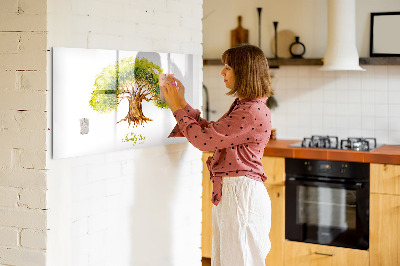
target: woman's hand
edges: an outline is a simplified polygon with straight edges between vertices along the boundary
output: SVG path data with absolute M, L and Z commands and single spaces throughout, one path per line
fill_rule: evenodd
M 168 77 L 166 82 L 165 83 L 165 84 L 161 89 L 163 92 L 165 100 L 167 104 L 173 113 L 177 110 L 179 109 L 183 109 L 186 105 L 182 106 L 182 93 L 184 93 L 184 87 L 180 81 L 174 78 L 174 79 Z M 182 86 L 183 90 L 182 89 L 183 92 L 180 92 L 180 86 Z M 186 102 L 183 95 L 183 100 L 185 104 Z M 174 85 L 178 83 L 178 86 Z
M 178 88 L 178 95 L 180 104 L 182 107 L 183 109 L 187 104 L 187 103 L 185 99 L 185 88 L 181 82 L 181 81 L 174 77 L 173 76 L 173 81 L 175 81 L 178 86 L 179 90 Z

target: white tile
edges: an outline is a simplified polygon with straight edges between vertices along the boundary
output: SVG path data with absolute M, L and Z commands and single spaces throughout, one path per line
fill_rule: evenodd
M 310 79 L 309 77 L 305 77 L 299 76 L 298 79 L 298 84 L 298 88 L 305 88 L 309 89 L 311 85 L 309 84 L 311 84 Z
M 374 71 L 375 67 L 374 65 L 365 65 L 362 67 L 366 70 L 364 71 L 354 71 L 357 72 L 361 73 L 361 76 L 372 76 L 374 75 Z
M 326 78 L 335 78 L 335 71 L 320 71 L 323 73 L 323 77 Z
M 282 77 L 286 76 L 286 69 L 288 68 L 283 66 L 277 69 L 270 69 L 270 74 L 271 74 L 278 77 Z
M 336 116 L 334 115 L 324 115 L 323 120 L 323 127 L 325 130 L 333 128 L 335 128 L 336 122 Z M 330 132 L 329 134 L 331 134 Z
M 345 129 L 347 130 L 349 125 L 348 122 L 349 121 L 348 116 L 346 116 L 340 115 L 336 116 L 336 127 L 339 129 Z
M 312 127 L 311 134 L 312 135 L 323 135 L 324 133 L 324 131 L 322 127 Z
M 311 104 L 311 110 L 313 115 L 316 114 L 318 114 L 322 116 L 323 110 L 323 108 L 324 104 L 322 102 L 318 101 L 313 101 Z
M 400 117 L 400 104 L 389 104 L 388 107 L 388 113 L 389 117 Z
M 297 77 L 298 75 L 298 67 L 296 66 L 287 66 L 286 68 L 285 66 L 286 72 L 286 77 Z
M 387 91 L 388 87 L 388 79 L 386 78 L 375 78 L 374 81 L 374 87 L 375 91 Z
M 373 129 L 362 129 L 362 130 L 361 134 L 362 133 L 360 137 L 369 138 L 373 138 L 375 135 L 375 133 Z
M 335 115 L 336 113 L 336 105 L 333 103 L 325 103 L 323 107 L 323 112 L 324 116 L 329 115 Z
M 374 68 L 374 75 L 375 79 L 378 78 L 387 78 L 388 72 L 388 66 L 386 65 L 375 65 Z
M 335 85 L 338 90 L 347 90 L 349 86 L 349 82 L 348 73 L 346 72 L 342 72 L 339 74 L 337 74 L 336 81 L 336 85 Z
M 299 66 L 297 74 L 299 76 L 297 77 L 308 78 L 306 79 L 310 78 L 311 74 L 311 68 L 307 66 L 302 66 L 304 67 L 300 67 Z
M 320 113 L 313 113 L 311 116 L 311 121 L 312 125 L 311 123 L 313 129 L 322 129 L 323 125 L 323 118 L 324 118 L 322 114 Z
M 372 90 L 364 90 L 363 88 L 361 95 L 363 105 L 365 103 L 374 103 L 374 91 Z
M 350 102 L 349 97 L 349 91 L 347 90 L 337 90 L 336 93 L 336 103 L 346 103 L 346 104 Z
M 286 78 L 282 77 L 276 77 L 278 78 L 273 78 L 272 81 L 272 87 L 275 92 L 280 91 L 278 90 L 282 90 L 286 88 L 287 88 L 286 83 Z
M 323 101 L 326 103 L 334 103 L 336 100 L 336 93 L 335 89 L 328 86 L 329 87 L 324 87 L 323 94 Z
M 387 117 L 389 113 L 388 110 L 388 105 L 386 104 L 375 104 L 374 108 L 375 116 L 376 117 Z
M 388 79 L 388 88 L 389 90 L 396 91 L 400 90 L 400 75 L 396 75 L 398 76 L 389 76 Z
M 348 101 L 351 103 L 361 103 L 362 99 L 362 91 L 360 90 L 349 90 L 348 95 Z
M 299 114 L 309 116 L 312 112 L 312 107 L 310 103 L 300 103 L 299 105 L 298 112 Z
M 319 88 L 315 88 L 315 90 L 314 88 L 311 95 L 311 99 L 313 103 L 316 102 L 321 102 L 323 98 L 323 89 Z
M 361 128 L 351 128 L 350 126 L 349 131 L 349 135 L 347 136 L 352 137 L 358 137 L 362 135 L 362 131 Z
M 324 83 L 324 81 L 322 77 L 311 77 L 310 82 L 310 87 L 314 89 L 322 88 Z
M 320 70 L 320 66 L 312 66 L 314 67 L 310 67 L 310 76 L 313 77 L 323 77 L 323 71 Z
M 361 81 L 361 77 L 362 71 L 349 71 L 347 72 L 349 80 L 351 80 L 349 79 L 357 80 Z
M 362 114 L 363 117 L 368 116 L 374 116 L 374 105 L 372 104 L 362 104 L 362 110 L 361 108 Z
M 349 129 L 361 129 L 362 127 L 362 121 L 360 116 L 350 116 L 348 117 Z
M 347 116 L 349 113 L 349 104 L 341 103 L 336 103 L 336 115 L 341 116 Z
M 373 90 L 374 88 L 374 80 L 373 76 L 362 76 L 361 85 L 362 90 Z
M 389 98 L 388 103 L 391 104 L 400 104 L 400 87 L 399 90 L 395 91 L 390 91 L 389 89 L 388 96 Z
M 336 131 L 336 135 L 339 139 L 339 141 L 338 145 L 340 146 L 340 140 L 343 139 L 347 139 L 349 136 L 349 129 L 347 128 L 338 128 Z
M 388 66 L 388 76 L 396 76 L 400 77 L 400 65 L 392 65 Z
M 349 104 L 349 115 L 354 116 L 360 117 L 362 113 L 362 105 L 359 103 L 353 103 Z
M 289 89 L 294 89 L 299 88 L 298 83 L 298 78 L 296 77 L 287 77 L 286 80 L 286 87 Z
M 374 125 L 375 129 L 387 131 L 389 128 L 389 121 L 388 117 L 375 117 L 375 121 Z
M 387 144 L 388 142 L 389 137 L 388 139 L 388 137 L 389 135 L 387 130 L 375 130 L 375 135 L 378 145 L 381 144 Z
M 348 83 L 348 89 L 351 90 L 361 90 L 361 77 L 359 76 L 357 77 L 349 76 Z
M 362 127 L 363 131 L 365 129 L 371 130 L 375 128 L 375 120 L 373 116 L 363 116 L 362 119 Z
M 388 144 L 390 144 L 399 145 L 400 143 L 400 131 L 389 131 L 389 135 Z
M 394 131 L 400 131 L 400 117 L 389 117 L 389 130 Z
M 388 92 L 386 91 L 376 91 L 375 89 L 374 96 L 374 100 L 375 104 L 387 104 L 388 102 Z
M 337 135 L 337 129 L 334 127 L 324 127 L 323 133 L 320 135 L 324 135 L 335 136 Z

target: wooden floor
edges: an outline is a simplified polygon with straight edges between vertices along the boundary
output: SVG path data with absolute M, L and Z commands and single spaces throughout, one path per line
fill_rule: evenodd
M 209 258 L 204 258 L 203 256 L 202 261 L 202 266 L 211 266 L 211 259 Z

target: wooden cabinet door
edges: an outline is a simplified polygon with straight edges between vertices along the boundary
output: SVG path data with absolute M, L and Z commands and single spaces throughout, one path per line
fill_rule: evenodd
M 382 265 L 387 266 L 396 266 L 400 265 L 400 196 L 394 195 L 373 194 L 370 197 L 370 256 L 371 266 L 378 266 Z
M 212 182 L 210 182 L 210 175 L 207 167 L 206 162 L 209 156 L 212 156 L 212 153 L 208 153 L 204 152 L 202 157 L 203 165 L 203 179 L 202 184 L 203 188 L 202 197 L 202 233 L 201 237 L 202 247 L 202 257 L 211 258 L 212 250 L 212 207 L 213 205 L 211 201 L 212 191 Z
M 380 164 L 374 164 L 370 163 L 370 189 L 371 193 L 379 193 L 396 195 L 400 195 L 400 165 Z
M 262 161 L 264 171 L 268 178 L 267 179 L 265 183 L 267 184 L 278 185 L 284 185 L 285 183 L 285 158 L 281 157 L 277 157 L 263 156 L 261 163 Z
M 284 265 L 287 266 L 369 266 L 369 255 L 368 251 L 345 248 L 321 245 L 290 241 L 285 240 L 285 261 Z
M 268 254 L 266 258 L 266 266 L 272 266 L 283 265 L 284 236 L 285 232 L 285 225 L 284 221 L 285 215 L 284 209 L 285 211 L 285 186 L 277 186 L 265 184 L 271 201 L 271 230 L 269 236 L 271 243 L 271 249 Z

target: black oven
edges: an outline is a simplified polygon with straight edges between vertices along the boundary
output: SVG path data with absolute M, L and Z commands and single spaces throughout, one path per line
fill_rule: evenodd
M 286 175 L 285 222 L 285 236 L 288 240 L 343 247 L 367 250 L 369 245 L 369 164 L 365 163 L 298 159 L 287 158 L 285 162 Z

